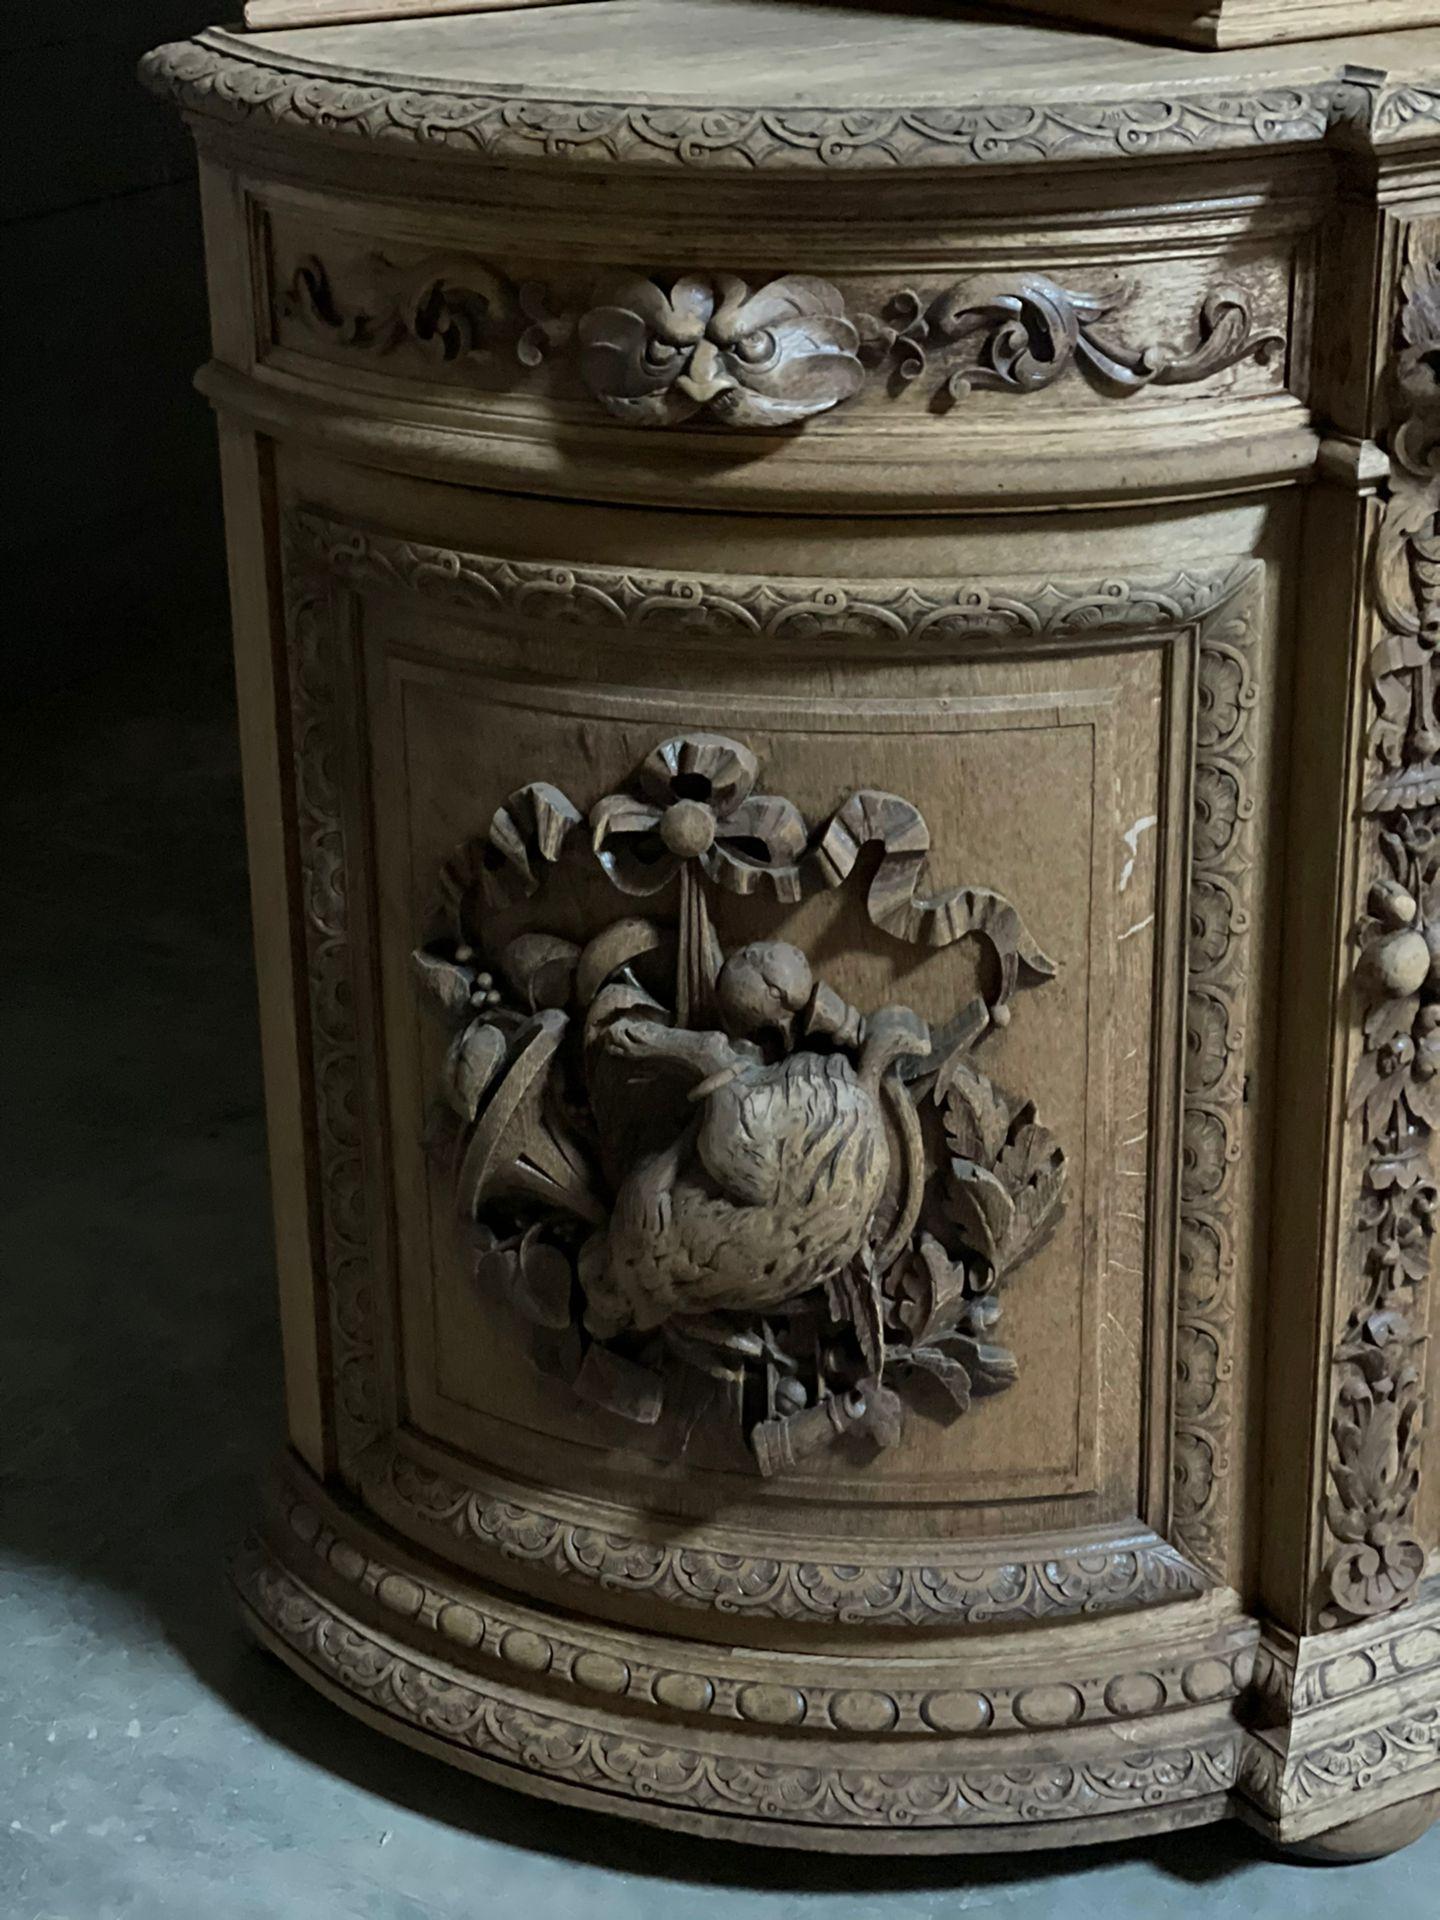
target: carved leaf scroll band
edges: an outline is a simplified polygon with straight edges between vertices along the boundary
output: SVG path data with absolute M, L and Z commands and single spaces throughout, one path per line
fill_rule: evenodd
M 1136 1747 L 1122 1758 L 1096 1757 L 1017 1766 L 998 1759 L 918 1763 L 899 1752 L 881 1772 L 858 1756 L 845 1765 L 818 1764 L 809 1754 L 778 1758 L 773 1738 L 764 1756 L 684 1744 L 649 1722 L 627 1727 L 606 1716 L 567 1717 L 562 1707 L 516 1700 L 513 1686 L 495 1687 L 426 1653 L 396 1645 L 283 1568 L 264 1547 L 252 1546 L 239 1556 L 232 1573 L 242 1598 L 266 1631 L 332 1685 L 389 1717 L 407 1722 L 425 1739 L 489 1762 L 503 1774 L 543 1774 L 589 1795 L 595 1803 L 622 1798 L 689 1812 L 790 1826 L 904 1829 L 1058 1822 L 1221 1795 L 1234 1785 L 1240 1757 L 1239 1730 L 1216 1730 L 1202 1740 L 1173 1748 Z
M 1283 332 L 1254 325 L 1250 295 L 1238 286 L 1219 288 L 1205 299 L 1189 349 L 1126 345 L 1104 326 L 1124 300 L 1071 291 L 1042 275 L 962 281 L 927 297 L 906 288 L 883 302 L 880 314 L 849 314 L 840 290 L 814 274 L 789 274 L 754 287 L 730 272 L 687 273 L 671 278 L 623 273 L 598 282 L 587 304 L 558 304 L 542 283 L 515 283 L 483 261 L 435 254 L 401 270 L 376 255 L 368 268 L 374 291 L 365 303 L 342 303 L 325 262 L 313 254 L 294 267 L 282 308 L 340 347 L 383 355 L 410 344 L 441 365 L 480 358 L 521 371 L 569 354 L 585 388 L 611 416 L 635 426 L 662 427 L 693 421 L 752 431 L 797 425 L 854 397 L 874 373 L 892 394 L 933 373 L 935 403 L 949 404 L 978 389 L 1027 394 L 1050 386 L 1078 369 L 1104 394 L 1201 382 L 1247 359 L 1263 359 L 1284 345 Z

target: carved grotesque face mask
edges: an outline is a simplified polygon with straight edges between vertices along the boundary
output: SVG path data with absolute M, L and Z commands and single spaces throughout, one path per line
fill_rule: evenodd
M 668 294 L 651 280 L 631 277 L 612 286 L 580 322 L 581 372 L 588 388 L 614 416 L 638 425 L 671 425 L 704 414 L 731 427 L 772 428 L 799 422 L 852 396 L 863 382 L 858 335 L 834 287 L 804 274 L 781 277 L 752 293 L 744 280 L 723 272 L 714 276 L 686 275 L 676 280 Z

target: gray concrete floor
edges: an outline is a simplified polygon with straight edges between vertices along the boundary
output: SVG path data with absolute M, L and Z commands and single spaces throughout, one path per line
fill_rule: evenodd
M 1440 1829 L 1410 1851 L 1366 1868 L 1314 1869 L 1277 1864 L 1237 1825 L 1140 1845 L 1003 1859 L 880 1863 L 749 1852 L 554 1809 L 451 1773 L 354 1724 L 241 1638 L 226 1599 L 221 1562 L 251 1516 L 253 1480 L 281 1435 L 281 1413 L 244 868 L 228 681 L 218 636 L 201 631 L 170 658 L 135 645 L 123 669 L 20 712 L 8 754 L 4 883 L 4 1267 L 0 1415 L 0 1920 L 453 1920 L 479 1914 L 541 1920 L 918 1920 L 963 1914 L 1152 1920 L 1265 1916 L 1349 1920 L 1372 1908 L 1392 1920 L 1440 1917 Z

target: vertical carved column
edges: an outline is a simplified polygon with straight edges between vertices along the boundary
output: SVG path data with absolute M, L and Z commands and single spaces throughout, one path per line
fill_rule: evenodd
M 1363 1138 L 1358 1205 L 1358 1283 L 1335 1348 L 1329 1435 L 1324 1627 L 1387 1613 L 1408 1599 L 1424 1572 L 1426 1554 L 1416 1523 L 1423 1410 L 1423 1363 L 1437 1198 L 1434 1135 L 1440 1119 L 1440 724 L 1437 714 L 1434 652 L 1440 624 L 1440 219 L 1412 221 L 1405 235 L 1397 348 L 1389 379 L 1391 479 L 1372 564 L 1376 630 L 1369 661 L 1371 701 L 1362 858 L 1369 880 L 1356 980 L 1364 1001 L 1364 1050 L 1353 1086 L 1351 1111 Z
M 1424 1380 L 1436 1200 L 1435 1129 L 1440 1122 L 1440 997 L 1435 968 L 1440 941 L 1440 765 L 1432 651 L 1440 634 L 1440 220 L 1349 207 L 1332 263 L 1338 338 L 1374 339 L 1374 356 L 1338 351 L 1322 369 L 1321 409 L 1335 424 L 1309 506 L 1308 552 L 1354 554 L 1350 570 L 1308 580 L 1297 653 L 1289 900 L 1282 974 L 1286 1014 L 1284 1108 L 1273 1239 L 1268 1491 L 1262 1581 L 1268 1615 L 1256 1668 L 1255 1717 L 1241 1766 L 1242 1803 L 1273 1838 L 1303 1851 L 1323 1835 L 1337 1858 L 1385 1850 L 1396 1820 L 1425 1823 L 1440 1770 L 1440 1578 L 1428 1573 L 1422 1471 Z M 1347 786 L 1319 793 L 1306 766 L 1350 768 Z M 1326 1091 L 1308 1107 L 1287 1096 L 1301 1086 Z M 1301 1362 L 1306 1328 L 1314 1328 L 1313 1372 Z

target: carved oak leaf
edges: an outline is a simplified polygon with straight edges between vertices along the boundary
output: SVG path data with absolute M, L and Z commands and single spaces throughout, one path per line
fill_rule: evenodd
M 769 429 L 795 424 L 852 396 L 863 382 L 856 328 L 845 316 L 839 291 L 814 276 L 788 275 L 751 292 L 746 282 L 731 274 L 682 274 L 667 291 L 658 281 L 633 275 L 615 282 L 579 321 L 580 373 L 591 393 L 616 417 L 640 426 L 671 426 L 702 413 L 731 427 Z
M 922 1233 L 916 1247 L 901 1264 L 892 1284 L 895 1297 L 895 1316 L 915 1348 L 932 1344 L 953 1327 L 964 1304 L 965 1269 L 953 1263 L 938 1240 L 932 1234 Z
M 826 1282 L 833 1317 L 839 1322 L 853 1325 L 863 1359 L 877 1379 L 883 1365 L 884 1353 L 883 1304 L 873 1261 L 866 1261 L 863 1256 Z
M 448 1051 L 441 1075 L 441 1083 L 448 1104 L 465 1123 L 473 1124 L 486 1095 L 506 1057 L 507 1045 L 503 1031 L 484 1018 L 472 1021 L 455 1036 Z
M 417 980 L 428 997 L 443 1015 L 452 1018 L 463 1016 L 469 1009 L 475 981 L 474 970 L 431 948 L 420 948 L 411 953 L 411 964 Z
M 1058 1220 L 1066 1173 L 1064 1155 L 1050 1131 L 1031 1122 L 1019 1124 L 1012 1141 L 997 1160 L 996 1171 L 1015 1199 L 1015 1213 L 1011 1232 L 1004 1250 L 1005 1266 L 1012 1266 L 1029 1257 L 1048 1238 Z
M 970 1374 L 959 1359 L 938 1347 L 918 1346 L 911 1349 L 906 1358 L 910 1366 L 927 1374 L 941 1385 L 953 1403 L 953 1410 L 956 1415 L 970 1410 L 972 1383 Z
M 951 1154 L 958 1158 L 988 1165 L 996 1160 L 1007 1139 L 1011 1122 L 1011 1107 L 991 1081 L 957 1053 L 940 1068 L 932 1096 L 942 1109 L 945 1132 Z
M 1034 1108 L 1027 1103 L 1010 1120 L 1008 1138 L 990 1168 L 962 1155 L 950 1160 L 944 1204 L 969 1244 L 983 1258 L 998 1278 L 1037 1251 L 1053 1230 L 1059 1216 L 1066 1173 L 1064 1155 L 1050 1131 L 1034 1123 Z
M 1008 1349 L 992 1343 L 981 1342 L 965 1334 L 955 1334 L 945 1341 L 945 1351 L 959 1360 L 969 1375 L 972 1395 L 985 1395 L 1003 1391 L 1019 1378 L 1019 1365 L 1015 1355 Z
M 998 1274 L 1004 1265 L 1003 1251 L 1014 1221 L 1015 1203 L 1005 1184 L 990 1170 L 972 1161 L 956 1157 L 951 1160 L 944 1204 L 946 1212 L 955 1222 L 967 1244 Z

